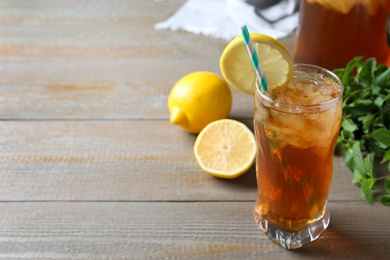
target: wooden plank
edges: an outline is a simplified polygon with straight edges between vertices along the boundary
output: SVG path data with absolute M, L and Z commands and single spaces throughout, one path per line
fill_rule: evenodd
M 102 119 L 167 118 L 166 100 L 170 89 L 177 80 L 188 73 L 198 70 L 207 70 L 219 73 L 219 57 L 226 42 L 212 38 L 199 36 L 188 33 L 176 33 L 166 30 L 154 31 L 154 24 L 165 20 L 179 8 L 184 1 L 128 1 L 58 1 L 36 0 L 27 4 L 23 1 L 4 1 L 0 8 L 0 72 L 2 76 L 0 80 L 0 118 L 5 119 Z
M 254 166 L 245 175 L 233 180 L 224 180 L 215 178 L 203 172 L 197 164 L 193 154 L 193 146 L 196 136 L 185 132 L 167 121 L 161 121 L 0 121 L 0 201 L 31 200 L 125 200 L 200 201 L 218 200 L 227 201 L 252 201 L 256 198 L 257 190 Z M 360 190 L 351 183 L 353 177 L 346 168 L 342 157 L 336 157 L 330 200 L 338 200 L 361 201 Z M 245 123 L 251 126 L 251 121 L 247 119 Z
M 42 120 L 62 120 L 108 120 L 161 119 L 169 120 L 169 113 L 167 103 L 169 93 L 174 84 L 162 84 L 159 82 L 136 83 L 126 83 L 103 85 L 92 85 L 87 86 L 73 85 L 53 85 L 33 86 L 5 84 L 0 85 L 0 120 L 29 120 L 33 119 Z M 253 114 L 253 97 L 240 93 L 232 88 L 233 102 L 230 117 L 239 118 L 252 118 Z M 172 80 L 177 80 L 182 77 L 178 75 L 175 79 L 173 75 Z
M 330 203 L 331 215 L 331 226 L 318 241 L 297 251 L 288 251 L 274 243 L 258 230 L 252 215 L 253 202 L 236 202 L 155 203 L 151 202 L 117 203 L 119 202 L 103 203 L 68 202 L 60 203 L 41 202 L 43 203 L 0 203 L 1 216 L 0 221 L 0 259 L 146 259 L 176 259 L 199 258 L 234 259 L 300 259 L 304 258 L 325 259 L 333 258 L 340 259 L 385 259 L 390 252 L 390 223 L 384 220 L 388 215 L 388 209 L 378 205 L 370 206 L 364 203 Z
M 0 119 L 113 119 L 168 118 L 166 102 L 170 90 L 176 81 L 188 73 L 200 70 L 212 71 L 219 74 L 219 58 L 227 43 L 223 40 L 181 32 L 154 29 L 154 24 L 165 20 L 179 8 L 184 1 L 109 1 L 64 1 L 31 0 L 28 5 L 23 1 L 5 1 L 0 7 L 0 93 Z M 252 97 L 233 91 L 234 101 L 232 112 L 232 117 L 250 118 L 253 110 Z M 292 51 L 293 38 L 289 37 L 283 40 Z

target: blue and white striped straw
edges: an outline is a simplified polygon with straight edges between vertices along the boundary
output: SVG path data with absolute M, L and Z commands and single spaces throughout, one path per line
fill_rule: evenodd
M 268 84 L 260 63 L 259 62 L 258 56 L 255 49 L 254 48 L 252 40 L 251 40 L 249 32 L 246 25 L 242 25 L 241 27 L 242 33 L 243 38 L 247 49 L 252 61 L 253 66 L 255 70 L 257 76 L 260 81 L 261 87 L 265 93 L 268 89 Z

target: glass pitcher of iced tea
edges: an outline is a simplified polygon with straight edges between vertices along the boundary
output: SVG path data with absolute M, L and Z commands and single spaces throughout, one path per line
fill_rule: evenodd
M 357 56 L 362 56 L 365 58 L 375 57 L 378 63 L 386 64 L 390 67 L 390 41 L 389 36 L 390 24 L 389 20 L 390 10 L 390 0 L 301 0 L 300 5 L 300 19 L 297 34 L 297 38 L 294 56 L 295 62 L 312 64 L 331 69 L 345 67 L 348 61 Z

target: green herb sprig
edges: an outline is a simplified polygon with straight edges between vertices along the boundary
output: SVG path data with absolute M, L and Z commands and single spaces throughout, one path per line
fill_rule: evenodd
M 369 58 L 365 60 L 361 57 L 356 57 L 348 63 L 345 68 L 334 70 L 335 74 L 341 79 L 344 85 L 343 104 L 343 117 L 339 136 L 337 142 L 343 149 L 345 153 L 345 160 L 346 166 L 354 173 L 354 178 L 353 183 L 360 186 L 362 196 L 367 202 L 372 203 L 378 199 L 383 205 L 390 206 L 390 67 L 381 64 L 377 65 L 375 58 Z M 387 164 L 387 172 L 383 175 L 377 176 L 375 164 L 376 159 L 382 164 Z M 384 189 L 379 188 L 383 185 Z

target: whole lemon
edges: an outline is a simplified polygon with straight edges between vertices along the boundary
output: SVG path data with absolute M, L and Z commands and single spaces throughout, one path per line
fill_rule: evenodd
M 226 82 L 221 77 L 214 73 L 202 71 L 198 71 L 189 74 L 180 79 L 173 87 L 168 98 L 168 106 L 170 114 L 170 122 L 181 127 L 191 133 L 198 133 L 208 124 L 216 120 L 222 119 L 227 117 L 230 111 L 232 103 L 232 96 L 229 88 Z

